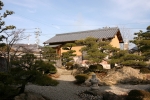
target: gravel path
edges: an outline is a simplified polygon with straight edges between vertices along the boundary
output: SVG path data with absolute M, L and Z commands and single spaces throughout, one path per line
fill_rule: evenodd
M 51 100 L 83 100 L 77 96 L 77 92 L 78 93 L 85 90 L 89 90 L 91 88 L 89 87 L 79 86 L 74 84 L 73 81 L 76 79 L 71 75 L 62 75 L 57 79 L 59 82 L 60 83 L 56 86 L 44 86 L 30 85 L 26 86 L 26 91 L 34 92 L 42 95 L 50 99 Z M 130 90 L 135 89 L 139 89 L 144 90 L 148 88 L 150 88 L 150 85 L 114 85 L 112 86 L 100 86 L 99 90 L 103 92 L 106 91 L 110 91 L 117 94 L 127 94 Z
M 61 75 L 60 78 L 56 79 L 60 82 L 59 83 L 57 86 L 42 86 L 30 85 L 26 86 L 26 90 L 29 91 L 34 92 L 39 94 L 43 94 L 42 95 L 48 98 L 50 98 L 50 100 L 81 100 L 77 95 L 78 91 L 81 91 L 89 89 L 89 87 L 83 87 L 75 85 L 73 82 L 75 80 L 73 76 L 71 75 Z

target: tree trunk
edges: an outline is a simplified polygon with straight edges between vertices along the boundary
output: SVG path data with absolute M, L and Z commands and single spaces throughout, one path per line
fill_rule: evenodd
M 7 62 L 5 58 L 4 57 L 0 57 L 0 72 L 6 72 L 8 70 L 7 67 Z

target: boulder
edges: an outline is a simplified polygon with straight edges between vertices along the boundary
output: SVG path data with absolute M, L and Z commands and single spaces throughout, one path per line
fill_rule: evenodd
M 133 83 L 137 84 L 139 81 L 143 80 L 143 76 L 140 72 L 140 70 L 129 67 L 123 67 L 119 69 L 113 69 L 108 72 L 107 76 L 105 76 L 102 80 L 101 78 L 101 82 L 106 84 L 107 85 L 114 85 L 120 83 L 125 83 L 123 84 L 129 83 Z
M 107 92 L 103 93 L 103 100 L 126 100 L 126 96 L 124 95 L 117 95 L 111 92 Z

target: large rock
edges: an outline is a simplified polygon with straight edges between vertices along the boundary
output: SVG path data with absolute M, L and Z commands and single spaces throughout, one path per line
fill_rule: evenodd
M 103 93 L 103 100 L 126 100 L 126 96 L 124 95 L 117 95 L 111 92 L 107 92 Z
M 136 82 L 135 83 L 141 80 L 143 80 L 143 76 L 140 72 L 140 70 L 129 67 L 122 67 L 124 68 L 117 69 L 113 69 L 108 72 L 107 76 L 104 77 L 101 81 L 107 85 L 112 85 L 120 83 L 125 83 L 134 82 L 132 83 Z
M 14 100 L 47 100 L 45 99 L 41 96 L 41 95 L 29 92 L 25 93 L 23 93 L 18 96 L 15 97 Z

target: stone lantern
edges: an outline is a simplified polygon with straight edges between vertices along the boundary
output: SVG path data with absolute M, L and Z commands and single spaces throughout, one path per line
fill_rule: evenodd
M 95 72 L 92 76 L 91 80 L 90 78 L 91 85 L 92 83 L 91 90 L 98 90 L 99 88 L 99 87 L 98 85 L 99 81 L 96 77 L 96 76 Z

